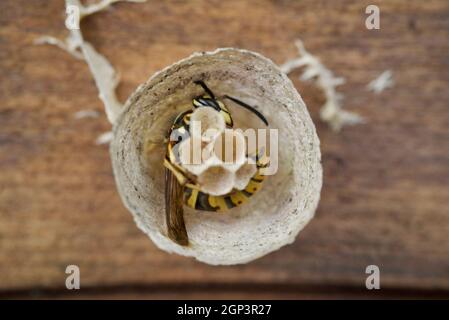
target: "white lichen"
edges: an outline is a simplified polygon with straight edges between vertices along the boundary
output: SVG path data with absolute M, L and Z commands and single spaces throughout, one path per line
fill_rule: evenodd
M 98 111 L 89 109 L 85 109 L 87 110 L 81 110 L 75 113 L 74 116 L 75 119 L 94 118 L 98 118 L 99 116 L 100 115 Z
M 108 144 L 112 141 L 113 137 L 113 132 L 111 131 L 109 131 L 102 134 L 96 139 L 95 144 L 98 145 Z
M 303 43 L 299 39 L 295 43 L 298 49 L 299 57 L 288 61 L 279 67 L 286 75 L 298 68 L 305 68 L 299 79 L 303 81 L 313 80 L 316 84 L 324 93 L 326 101 L 320 111 L 320 118 L 330 126 L 333 130 L 338 131 L 344 126 L 353 124 L 362 123 L 363 119 L 357 114 L 347 111 L 342 108 L 341 102 L 344 96 L 336 90 L 336 87 L 345 83 L 345 78 L 334 76 L 333 72 L 324 66 L 319 59 L 305 50 Z
M 370 82 L 367 86 L 367 89 L 377 94 L 383 92 L 385 89 L 390 88 L 394 86 L 393 74 L 391 70 L 386 70 L 375 79 Z
M 39 38 L 34 41 L 35 44 L 47 44 L 54 45 L 68 52 L 77 59 L 81 59 L 86 61 L 93 76 L 97 87 L 99 91 L 99 96 L 105 107 L 105 111 L 108 119 L 112 125 L 120 114 L 123 106 L 118 99 L 115 92 L 119 81 L 118 75 L 108 60 L 104 56 L 97 52 L 91 44 L 84 40 L 81 29 L 69 29 L 70 33 L 64 41 L 50 36 L 44 36 Z M 79 0 L 65 0 L 67 10 L 71 7 L 76 6 L 79 10 L 78 20 L 74 23 L 79 26 L 82 18 L 106 9 L 112 4 L 120 1 L 135 2 L 143 2 L 146 0 L 103 0 L 97 3 L 88 5 L 82 5 Z
M 34 44 L 39 45 L 47 44 L 56 46 L 61 49 L 67 52 L 77 59 L 84 60 L 84 56 L 80 49 L 80 44 L 79 39 L 75 38 L 71 32 L 66 39 L 62 40 L 56 38 L 51 36 L 42 36 L 34 40 Z
M 123 1 L 141 3 L 147 1 L 145 0 L 102 0 L 96 3 L 80 7 L 80 16 L 81 18 L 95 13 L 99 12 L 108 8 L 113 4 L 117 2 Z M 79 4 L 78 0 L 75 1 L 77 1 Z

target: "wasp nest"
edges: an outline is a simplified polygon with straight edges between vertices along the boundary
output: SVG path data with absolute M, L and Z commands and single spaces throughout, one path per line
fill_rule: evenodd
M 179 165 L 195 176 L 201 191 L 214 196 L 219 196 L 226 195 L 234 189 L 243 190 L 248 184 L 252 176 L 256 173 L 257 169 L 256 163 L 247 157 L 246 152 L 247 148 L 244 134 L 239 131 L 226 129 L 225 121 L 220 112 L 208 107 L 201 107 L 194 111 L 190 119 L 191 123 L 201 123 L 201 131 L 195 130 L 195 126 L 191 126 L 189 138 L 180 143 L 179 150 Z M 195 160 L 195 142 L 202 151 Z
M 133 215 L 138 226 L 163 250 L 193 257 L 206 263 L 227 265 L 249 262 L 294 241 L 297 234 L 313 216 L 318 203 L 322 182 L 322 170 L 320 160 L 319 140 L 305 105 L 289 79 L 269 60 L 258 54 L 243 50 L 231 49 L 219 49 L 213 52 L 199 53 L 180 61 L 156 74 L 138 88 L 128 100 L 122 113 L 114 126 L 114 135 L 110 149 L 115 176 L 120 194 L 125 204 Z M 165 219 L 164 171 L 163 162 L 166 151 L 166 135 L 176 116 L 182 112 L 192 108 L 192 99 L 203 94 L 203 89 L 193 82 L 203 80 L 217 96 L 230 95 L 256 107 L 268 120 L 269 128 L 278 130 L 276 174 L 266 177 L 261 189 L 251 197 L 247 203 L 222 213 L 198 211 L 184 205 L 184 217 L 189 239 L 189 246 L 178 245 L 168 237 Z M 222 195 L 233 189 L 242 190 L 257 170 L 255 165 L 248 162 L 244 138 L 236 131 L 227 131 L 222 117 L 209 108 L 198 108 L 191 117 L 201 122 L 202 130 L 196 133 L 207 155 L 198 163 L 191 162 L 193 140 L 185 140 L 180 144 L 179 161 L 188 171 L 196 176 L 201 189 L 212 195 Z M 257 117 L 238 107 L 231 101 L 226 101 L 226 105 L 232 115 L 234 128 L 249 129 L 267 128 Z M 220 151 L 227 140 L 236 145 L 243 145 L 231 155 L 234 161 L 228 162 Z M 205 128 L 215 128 L 212 133 Z

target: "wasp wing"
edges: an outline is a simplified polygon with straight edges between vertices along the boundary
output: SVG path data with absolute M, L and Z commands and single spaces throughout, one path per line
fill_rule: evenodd
M 183 200 L 184 188 L 178 181 L 174 175 L 169 169 L 165 168 L 165 196 L 166 218 L 166 222 L 168 231 L 168 235 L 170 239 L 183 246 L 187 246 L 189 242 L 184 220 L 183 213 Z

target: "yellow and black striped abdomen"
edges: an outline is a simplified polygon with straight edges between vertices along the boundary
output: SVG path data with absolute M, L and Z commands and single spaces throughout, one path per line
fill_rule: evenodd
M 227 195 L 219 196 L 214 196 L 201 192 L 199 189 L 186 187 L 184 193 L 184 203 L 188 206 L 197 210 L 210 211 L 224 211 L 239 206 L 248 201 L 251 196 L 261 188 L 263 179 L 259 179 L 255 180 L 251 179 L 251 180 L 246 188 L 242 190 L 234 190 Z
M 261 189 L 265 177 L 262 173 L 262 171 L 268 164 L 266 161 L 267 158 L 265 156 L 257 160 L 257 165 L 258 169 L 255 175 L 250 180 L 244 190 L 233 190 L 228 194 L 220 196 L 214 196 L 201 192 L 197 186 L 192 188 L 187 185 L 184 192 L 184 203 L 188 206 L 197 210 L 210 211 L 224 211 L 241 205 L 248 201 L 251 196 Z

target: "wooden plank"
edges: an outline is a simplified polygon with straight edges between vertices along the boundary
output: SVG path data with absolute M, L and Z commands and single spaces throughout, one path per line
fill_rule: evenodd
M 2 72 L 0 117 L 0 291 L 27 290 L 31 288 L 64 290 L 66 265 L 80 265 L 82 286 L 90 287 L 133 285 L 152 286 L 207 284 L 245 285 L 276 284 L 301 289 L 303 285 L 364 287 L 366 265 L 375 264 L 381 268 L 382 288 L 398 288 L 402 290 L 449 290 L 449 153 L 449 114 L 446 107 L 449 96 L 449 19 L 449 3 L 444 0 L 414 1 L 381 1 L 381 30 L 369 31 L 364 28 L 364 10 L 369 1 L 202 1 L 182 2 L 150 1 L 145 4 L 119 4 L 109 11 L 88 18 L 83 25 L 87 39 L 109 58 L 123 76 L 118 95 L 123 100 L 154 72 L 194 51 L 230 46 L 242 47 L 260 52 L 279 64 L 296 55 L 293 40 L 300 37 L 312 53 L 316 54 L 337 74 L 348 80 L 340 89 L 346 96 L 344 103 L 347 108 L 363 115 L 368 122 L 336 134 L 318 121 L 318 110 L 323 101 L 321 93 L 311 85 L 294 81 L 315 119 L 322 146 L 325 185 L 316 217 L 294 244 L 247 265 L 228 267 L 211 267 L 189 259 L 161 252 L 136 227 L 117 195 L 107 148 L 94 145 L 96 137 L 110 128 L 105 118 L 76 120 L 73 113 L 85 109 L 103 110 L 95 87 L 85 64 L 52 47 L 31 45 L 33 39 L 44 34 L 64 37 L 62 1 L 20 1 L 0 1 L 0 68 Z M 393 69 L 396 86 L 377 96 L 366 91 L 365 85 L 385 69 Z
M 367 290 L 363 288 L 359 288 L 340 286 L 331 287 L 298 285 L 294 287 L 286 285 L 267 285 L 223 284 L 213 285 L 207 284 L 203 285 L 199 284 L 181 285 L 174 284 L 161 286 L 126 286 L 82 288 L 82 290 L 66 290 L 42 289 L 20 290 L 5 292 L 0 292 L 0 299 L 118 299 L 145 299 L 149 300 L 166 299 L 198 300 L 237 299 L 267 300 L 318 299 L 431 299 L 447 299 L 448 295 L 446 290 L 421 290 L 397 289 Z

